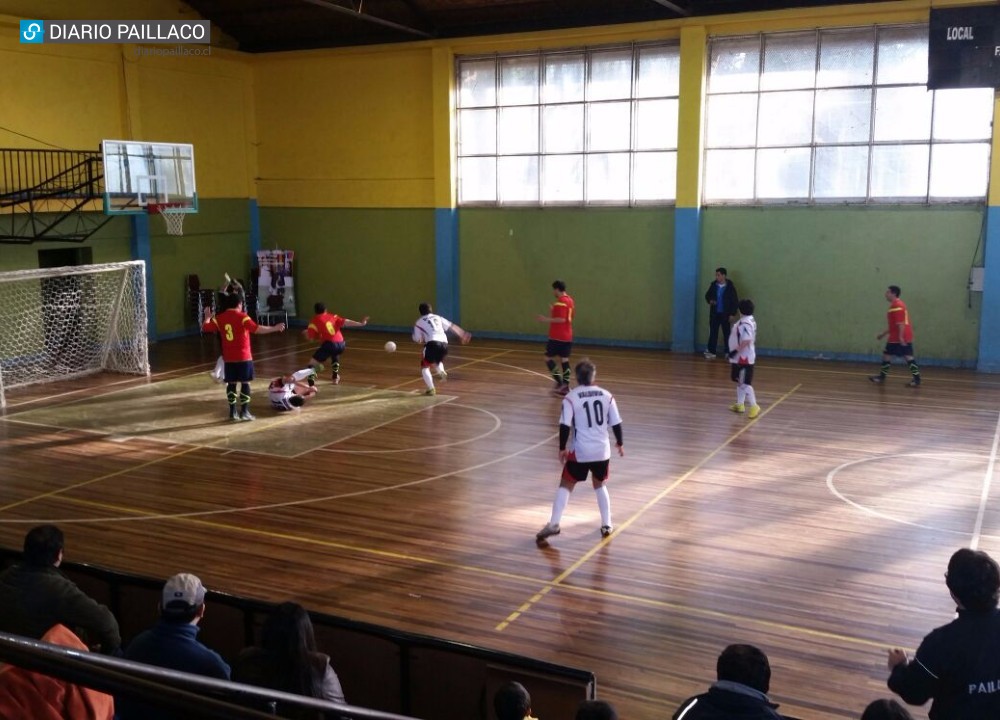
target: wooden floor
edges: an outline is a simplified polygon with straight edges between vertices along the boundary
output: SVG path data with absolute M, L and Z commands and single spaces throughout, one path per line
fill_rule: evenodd
M 355 332 L 349 336 L 340 389 L 323 380 L 321 399 L 369 388 L 385 391 L 350 407 L 306 406 L 295 420 L 306 432 L 329 431 L 330 443 L 292 456 L 274 451 L 276 434 L 260 380 L 255 383 L 258 423 L 238 425 L 238 433 L 255 433 L 252 449 L 232 450 L 228 442 L 182 443 L 147 432 L 109 434 L 78 425 L 79 415 L 93 416 L 96 396 L 111 399 L 130 386 L 187 378 L 204 384 L 203 426 L 224 422 L 225 394 L 206 374 L 216 355 L 214 340 L 195 338 L 154 345 L 150 380 L 107 375 L 13 391 L 0 430 L 0 545 L 17 548 L 30 525 L 56 521 L 67 533 L 67 557 L 161 578 L 179 571 L 194 571 L 212 588 L 268 600 L 294 599 L 317 610 L 594 670 L 600 696 L 613 702 L 627 720 L 668 717 L 683 698 L 703 690 L 713 678 L 716 654 L 730 642 L 750 642 L 764 649 L 773 664 L 772 695 L 788 713 L 804 718 L 856 718 L 869 700 L 886 695 L 885 647 L 915 647 L 927 631 L 950 620 L 953 609 L 942 579 L 948 556 L 960 546 L 974 546 L 1000 556 L 1000 487 L 992 488 L 1000 427 L 1000 377 L 926 367 L 924 387 L 909 390 L 902 367 L 880 388 L 864 379 L 873 367 L 810 360 L 760 359 L 755 384 L 764 413 L 754 422 L 727 411 L 735 397 L 726 362 L 661 352 L 577 347 L 598 364 L 598 382 L 616 394 L 624 419 L 626 458 L 613 460 L 610 486 L 616 533 L 602 542 L 596 501 L 589 485 L 579 487 L 549 548 L 537 548 L 533 535 L 547 521 L 560 470 L 557 460 L 558 400 L 551 396 L 539 345 L 482 340 L 455 347 L 438 398 L 386 416 L 376 408 L 414 402 L 397 391 L 420 391 L 417 348 L 402 337 L 394 355 L 381 350 L 388 335 Z M 255 339 L 259 379 L 303 366 L 312 349 L 290 333 Z M 128 403 L 136 418 L 159 420 L 166 412 L 153 395 Z M 63 408 L 66 422 L 31 420 L 39 409 Z

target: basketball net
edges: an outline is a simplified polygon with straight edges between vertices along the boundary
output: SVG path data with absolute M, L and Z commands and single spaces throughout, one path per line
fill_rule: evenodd
M 177 205 L 156 204 L 150 203 L 147 207 L 150 214 L 158 214 L 163 218 L 166 228 L 167 235 L 178 236 L 183 236 L 183 226 L 186 213 L 185 214 L 183 206 Z

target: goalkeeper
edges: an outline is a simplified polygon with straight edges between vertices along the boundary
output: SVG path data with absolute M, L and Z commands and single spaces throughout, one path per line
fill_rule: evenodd
M 222 351 L 224 362 L 224 376 L 229 406 L 229 420 L 234 421 L 251 421 L 256 418 L 249 411 L 251 396 L 250 381 L 254 380 L 254 369 L 251 350 L 250 334 L 267 334 L 285 331 L 285 324 L 281 323 L 271 326 L 259 326 L 243 310 L 243 303 L 237 294 L 227 295 L 224 301 L 226 309 L 214 317 L 210 308 L 205 308 L 204 315 L 203 331 L 219 333 L 222 341 Z M 240 390 L 237 394 L 237 383 L 240 383 Z

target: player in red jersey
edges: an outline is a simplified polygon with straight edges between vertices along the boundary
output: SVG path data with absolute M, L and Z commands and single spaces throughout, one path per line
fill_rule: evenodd
M 334 384 L 340 384 L 340 365 L 339 358 L 346 348 L 346 344 L 342 331 L 342 327 L 363 327 L 367 324 L 369 317 L 365 315 L 360 322 L 348 319 L 328 312 L 325 304 L 318 302 L 314 306 L 315 313 L 303 335 L 314 340 L 320 340 L 321 344 L 314 354 L 310 366 L 318 373 L 322 372 L 326 360 L 332 358 L 332 380 Z
M 869 376 L 870 381 L 876 384 L 882 384 L 888 375 L 891 364 L 891 357 L 896 356 L 902 357 L 908 364 L 912 379 L 907 383 L 907 387 L 919 387 L 921 383 L 920 369 L 914 359 L 913 343 L 913 332 L 906 305 L 900 299 L 901 289 L 893 284 L 886 289 L 885 296 L 890 305 L 887 315 L 888 329 L 877 336 L 878 340 L 888 336 L 886 345 L 883 352 L 882 363 L 879 374 Z
M 222 352 L 225 365 L 224 375 L 229 406 L 229 419 L 233 421 L 250 421 L 255 419 L 248 409 L 251 396 L 250 382 L 254 377 L 254 371 L 250 340 L 250 334 L 267 334 L 285 331 L 284 322 L 271 326 L 258 326 L 243 310 L 243 303 L 236 294 L 225 297 L 226 309 L 214 317 L 210 308 L 205 308 L 202 331 L 219 333 L 222 340 Z M 240 394 L 236 392 L 237 383 L 241 383 Z
M 549 316 L 538 315 L 536 320 L 550 324 L 545 354 L 547 366 L 555 382 L 553 393 L 559 395 L 568 395 L 571 374 L 569 360 L 572 348 L 573 334 L 572 324 L 574 313 L 574 300 L 567 294 L 565 282 L 557 280 L 552 283 L 553 293 L 556 299 L 552 305 Z M 560 357 L 561 367 L 556 366 L 555 357 Z

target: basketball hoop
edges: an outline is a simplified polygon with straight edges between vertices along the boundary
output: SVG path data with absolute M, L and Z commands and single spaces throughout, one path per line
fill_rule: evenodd
M 180 203 L 149 203 L 147 206 L 147 211 L 150 215 L 155 214 L 159 214 L 164 220 L 167 234 L 174 236 L 182 236 L 184 220 L 187 213 L 184 205 Z

